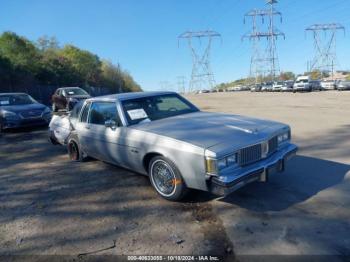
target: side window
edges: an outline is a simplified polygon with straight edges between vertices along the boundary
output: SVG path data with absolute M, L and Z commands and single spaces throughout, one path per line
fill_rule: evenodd
M 90 103 L 87 103 L 84 107 L 81 115 L 80 122 L 88 123 L 87 122 L 88 114 L 90 106 Z
M 116 123 L 120 123 L 118 115 L 117 108 L 115 103 L 107 102 L 94 102 L 96 103 L 92 103 L 89 116 L 89 122 L 90 124 L 101 125 L 105 125 L 105 121 L 112 120 L 116 122 Z

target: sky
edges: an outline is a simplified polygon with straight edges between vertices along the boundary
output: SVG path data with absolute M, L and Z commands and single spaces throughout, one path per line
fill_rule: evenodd
M 242 41 L 242 36 L 251 30 L 251 23 L 248 18 L 244 24 L 244 14 L 255 8 L 259 9 L 266 8 L 265 0 L 54 0 L 0 0 L 0 32 L 11 31 L 35 41 L 42 35 L 56 36 L 61 45 L 72 44 L 95 53 L 100 57 L 122 65 L 145 90 L 159 90 L 164 84 L 168 85 L 167 89 L 177 89 L 177 76 L 185 76 L 186 82 L 190 80 L 192 65 L 192 57 L 187 42 L 178 40 L 177 36 L 186 31 L 214 30 L 222 35 L 221 39 L 213 39 L 210 60 L 216 83 L 228 82 L 239 78 L 246 77 L 249 73 L 251 50 L 251 43 L 247 40 Z M 316 23 L 338 22 L 350 30 L 350 0 L 280 0 L 275 8 L 283 14 L 282 23 L 276 18 L 276 27 L 286 34 L 286 39 L 278 39 L 277 48 L 281 70 L 302 73 L 307 70 L 307 61 L 313 58 L 313 35 L 305 33 L 305 28 Z M 349 36 L 340 32 L 337 36 L 338 69 L 346 70 L 350 69 Z M 204 47 L 206 42 L 196 43 L 196 47 Z

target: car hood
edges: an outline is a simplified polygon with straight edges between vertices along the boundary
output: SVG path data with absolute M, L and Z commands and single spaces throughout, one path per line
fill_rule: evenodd
M 284 128 L 288 128 L 288 126 L 280 123 L 237 115 L 226 114 L 205 112 L 196 112 L 177 116 L 156 121 L 138 124 L 130 127 L 132 128 L 168 137 L 195 145 L 205 149 L 212 148 L 214 152 L 219 151 L 227 146 L 232 148 L 234 146 L 240 147 L 244 145 L 248 145 L 267 138 L 271 136 L 276 132 Z
M 38 103 L 32 103 L 34 104 L 20 105 L 16 105 L 2 106 L 0 107 L 0 111 L 3 110 L 12 111 L 10 112 L 19 113 L 24 111 L 37 110 L 43 110 L 47 107 L 45 105 Z

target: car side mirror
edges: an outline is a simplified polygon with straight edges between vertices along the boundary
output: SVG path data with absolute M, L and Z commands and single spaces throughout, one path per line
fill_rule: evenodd
M 119 126 L 117 122 L 113 120 L 108 120 L 106 121 L 105 122 L 105 127 L 110 128 L 113 130 L 114 130 Z

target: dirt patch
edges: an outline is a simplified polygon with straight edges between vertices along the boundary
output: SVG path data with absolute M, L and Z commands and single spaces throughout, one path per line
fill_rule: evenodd
M 211 203 L 184 203 L 183 206 L 183 210 L 187 211 L 191 211 L 194 222 L 200 224 L 200 230 L 204 236 L 204 245 L 207 247 L 205 255 L 214 255 L 218 256 L 223 257 L 224 260 L 231 261 L 235 260 L 234 248 L 232 243 L 226 233 L 225 229 L 221 220 L 214 212 Z

